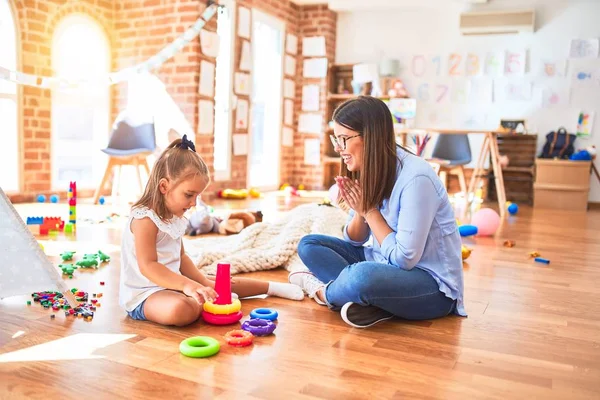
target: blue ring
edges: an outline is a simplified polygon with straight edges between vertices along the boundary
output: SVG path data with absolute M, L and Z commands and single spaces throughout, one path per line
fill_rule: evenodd
M 273 321 L 277 319 L 278 317 L 278 312 L 274 310 L 266 308 L 259 308 L 252 310 L 250 314 L 250 317 L 254 319 L 263 319 Z

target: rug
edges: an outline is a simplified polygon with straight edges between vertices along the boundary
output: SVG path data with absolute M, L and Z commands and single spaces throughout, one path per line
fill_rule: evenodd
M 348 214 L 338 208 L 312 203 L 298 206 L 286 214 L 276 223 L 263 222 L 250 225 L 238 234 L 229 236 L 196 238 L 192 239 L 184 238 L 184 244 L 186 252 L 201 271 L 209 275 L 215 275 L 217 263 L 230 263 L 232 274 L 273 269 L 282 267 L 291 272 L 306 269 L 299 257 L 297 251 L 298 244 L 302 237 L 309 234 L 323 234 L 342 238 L 342 230 L 348 218 Z

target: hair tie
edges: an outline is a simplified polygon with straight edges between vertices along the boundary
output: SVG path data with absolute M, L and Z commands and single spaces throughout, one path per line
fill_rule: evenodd
M 193 142 L 187 139 L 187 135 L 185 134 L 184 134 L 181 140 L 181 142 L 179 146 L 179 148 L 184 149 L 188 149 L 193 151 L 196 152 L 195 146 Z

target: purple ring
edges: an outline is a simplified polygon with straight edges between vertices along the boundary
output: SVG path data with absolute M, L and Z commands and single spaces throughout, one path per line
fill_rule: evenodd
M 272 322 L 268 320 L 256 318 L 245 321 L 242 325 L 242 329 L 251 333 L 256 336 L 264 336 L 272 334 L 276 328 L 276 325 Z

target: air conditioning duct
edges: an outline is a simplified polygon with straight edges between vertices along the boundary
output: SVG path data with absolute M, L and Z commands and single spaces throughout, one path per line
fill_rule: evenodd
M 516 34 L 524 32 L 534 32 L 535 24 L 535 10 L 514 10 L 512 11 L 496 11 L 474 12 L 461 13 L 460 18 L 460 32 L 464 35 L 480 35 L 503 34 Z

